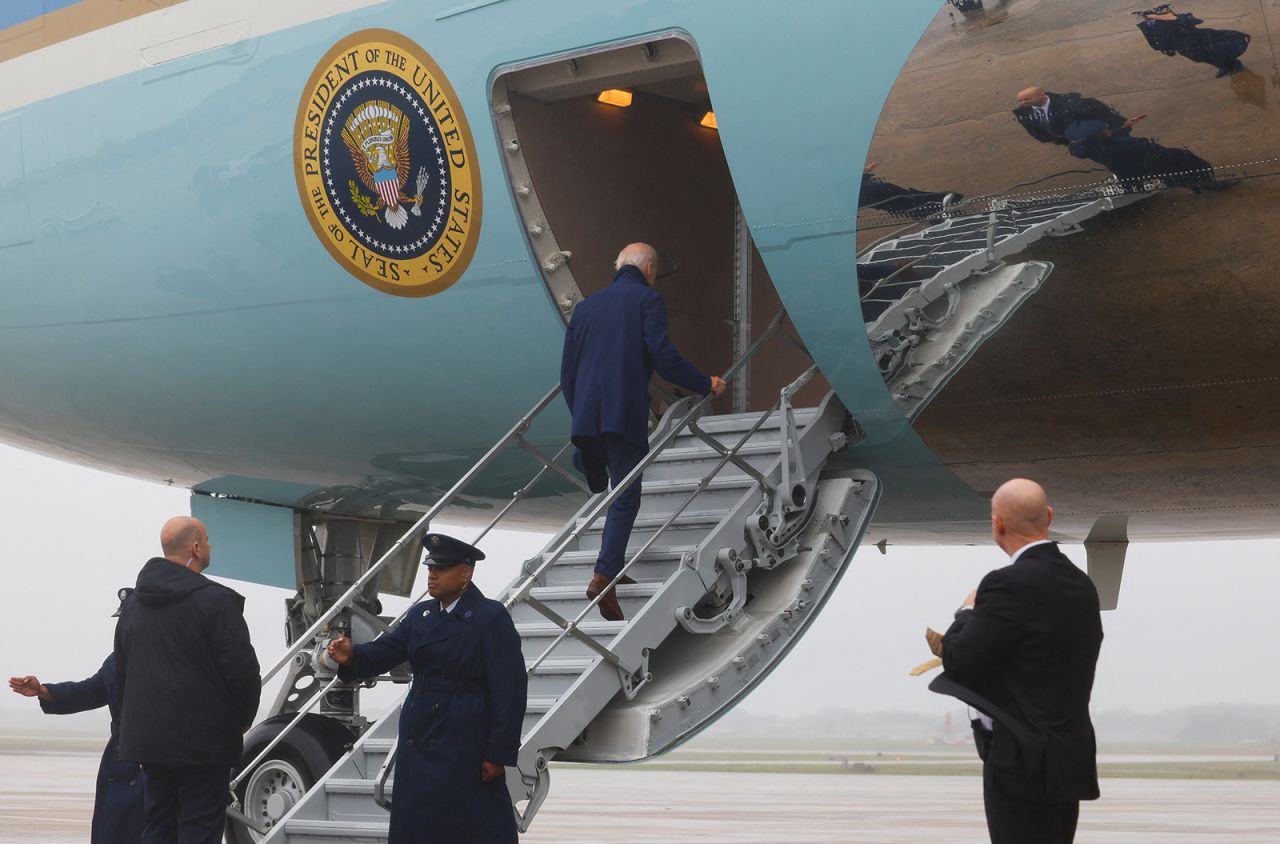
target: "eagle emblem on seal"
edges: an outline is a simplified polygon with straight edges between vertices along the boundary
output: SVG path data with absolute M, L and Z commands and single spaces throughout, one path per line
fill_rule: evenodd
M 426 167 L 418 167 L 414 195 L 404 194 L 411 167 L 409 137 L 411 121 L 399 108 L 383 100 L 372 100 L 353 110 L 343 125 L 342 138 L 350 154 L 358 177 L 373 196 L 363 194 L 352 179 L 349 183 L 351 196 L 361 214 L 375 217 L 381 212 L 386 223 L 393 229 L 403 229 L 410 213 L 420 217 L 424 191 L 429 179 Z

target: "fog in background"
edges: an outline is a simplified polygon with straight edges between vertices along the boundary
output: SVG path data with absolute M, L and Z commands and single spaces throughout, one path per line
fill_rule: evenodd
M 4 574 L 8 622 L 0 667 L 4 677 L 32 673 L 46 682 L 80 679 L 93 673 L 111 648 L 117 587 L 132 584 L 142 563 L 159 554 L 158 531 L 167 516 L 188 513 L 188 492 L 82 468 L 0 446 L 0 569 Z M 1191 706 L 1207 707 L 1209 721 L 1222 704 L 1249 704 L 1274 713 L 1280 708 L 1280 672 L 1275 671 L 1275 617 L 1280 598 L 1280 541 L 1131 545 L 1118 612 L 1103 613 L 1105 635 L 1093 697 L 1095 710 L 1116 720 L 1156 721 L 1115 712 L 1156 713 Z M 963 715 L 963 708 L 926 690 L 928 677 L 911 678 L 907 670 L 930 657 L 922 637 L 926 625 L 945 630 L 956 607 L 984 573 L 1006 561 L 996 547 L 936 548 L 889 547 L 887 556 L 865 545 L 821 615 L 785 661 L 715 730 L 732 731 L 788 720 L 794 730 L 813 723 L 812 735 L 825 734 L 833 720 L 887 723 L 902 715 L 921 716 L 940 725 L 948 712 Z M 290 593 L 280 589 L 229 581 L 247 599 L 246 614 L 263 669 L 283 651 L 283 601 Z M 482 545 L 489 557 L 477 566 L 476 583 L 492 597 L 547 538 L 541 534 L 498 532 Z M 0 734 L 46 729 L 81 732 L 106 728 L 106 711 L 56 718 L 40 715 L 35 702 L 0 689 Z M 1086 558 L 1080 545 L 1063 549 L 1081 567 Z M 218 536 L 213 536 L 212 577 L 218 574 Z M 388 612 L 399 612 L 405 601 L 384 600 Z M 475 529 L 458 528 L 456 534 L 468 539 Z M 373 708 L 384 707 L 392 699 L 385 693 Z

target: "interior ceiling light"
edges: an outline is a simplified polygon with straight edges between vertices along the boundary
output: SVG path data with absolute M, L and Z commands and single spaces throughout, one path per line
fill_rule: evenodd
M 616 89 L 610 89 L 600 93 L 597 98 L 599 102 L 623 108 L 628 107 L 632 104 L 633 98 L 632 92 L 626 90 Z
M 715 115 L 713 111 L 707 111 L 699 122 L 701 126 L 718 130 L 718 126 Z

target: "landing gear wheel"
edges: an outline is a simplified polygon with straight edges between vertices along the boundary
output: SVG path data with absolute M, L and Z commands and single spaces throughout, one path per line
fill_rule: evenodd
M 337 721 L 323 716 L 307 715 L 235 789 L 244 814 L 264 829 L 270 830 L 301 800 L 305 794 L 344 754 L 355 737 L 349 728 Z M 256 726 L 246 735 L 243 755 L 237 774 L 250 764 L 295 716 L 281 715 L 267 720 Z M 227 818 L 225 833 L 227 844 L 256 844 L 264 839 L 265 835 L 237 820 Z

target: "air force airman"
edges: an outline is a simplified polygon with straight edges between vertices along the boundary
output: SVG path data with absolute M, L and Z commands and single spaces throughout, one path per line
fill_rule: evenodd
M 388 844 L 516 844 L 517 830 L 511 800 L 505 783 L 504 766 L 515 765 L 526 706 L 527 681 L 520 639 L 503 604 L 486 598 L 471 581 L 475 563 L 486 556 L 475 547 L 441 534 L 427 534 L 423 542 L 428 554 L 430 599 L 413 606 L 395 630 L 370 643 L 354 645 L 344 636 L 330 642 L 327 653 L 340 667 L 339 676 L 347 682 L 376 676 L 407 660 L 413 672 L 412 685 L 401 712 Z

